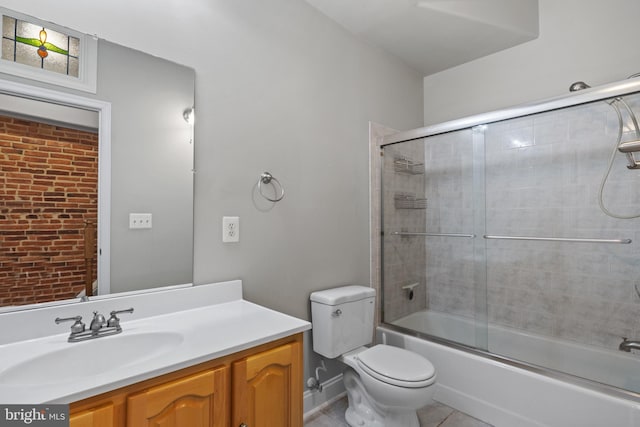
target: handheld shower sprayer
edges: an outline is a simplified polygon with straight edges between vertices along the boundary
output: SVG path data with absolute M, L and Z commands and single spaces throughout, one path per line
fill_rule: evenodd
M 604 101 L 613 107 L 618 116 L 619 122 L 619 135 L 616 146 L 618 151 L 625 154 L 627 156 L 629 169 L 640 169 L 640 162 L 636 160 L 633 154 L 635 152 L 640 152 L 640 128 L 636 117 L 629 105 L 624 100 L 622 97 L 617 97 L 609 101 Z M 629 115 L 634 126 L 637 139 L 633 141 L 621 142 L 623 125 L 622 114 L 620 109 L 618 103 L 622 105 Z M 592 87 L 591 86 L 582 81 L 577 81 L 570 85 L 569 90 L 570 92 L 574 92 L 589 88 Z M 639 74 L 634 74 L 628 78 L 637 77 Z
M 616 142 L 609 159 L 607 170 L 601 182 L 598 194 L 598 200 L 600 208 L 605 214 L 614 218 L 623 219 L 629 219 L 640 218 L 640 214 L 634 215 L 621 215 L 611 212 L 604 206 L 603 195 L 605 184 L 610 174 L 615 159 L 615 155 L 618 151 L 626 155 L 628 162 L 627 169 L 640 169 L 640 162 L 636 160 L 633 154 L 635 152 L 640 152 L 640 127 L 637 119 L 633 111 L 627 102 L 620 96 L 605 102 L 615 110 L 618 120 L 618 132 Z M 622 142 L 624 123 L 620 105 L 627 111 L 634 128 L 636 139 L 631 141 Z M 591 87 L 582 81 L 577 81 L 570 85 L 569 91 L 573 92 L 589 88 Z M 629 76 L 628 78 L 640 77 L 640 73 Z
M 640 140 L 635 140 L 626 142 L 620 144 L 617 149 L 622 153 L 630 153 L 639 152 L 640 150 Z M 631 169 L 637 169 L 637 165 L 636 167 L 627 166 Z

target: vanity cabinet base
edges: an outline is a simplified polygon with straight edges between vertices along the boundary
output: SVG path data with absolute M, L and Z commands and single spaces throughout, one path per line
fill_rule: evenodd
M 180 379 L 169 382 L 132 395 L 127 398 L 127 426 L 152 427 L 207 426 L 216 427 L 227 427 L 228 399 L 228 368 L 223 366 L 216 369 L 209 370 Z
M 289 427 L 302 427 L 302 333 L 261 345 L 247 350 L 154 378 L 70 404 L 70 427 L 222 427 L 245 424 L 250 427 L 268 426 Z
M 114 405 L 110 402 L 104 405 L 70 414 L 70 425 L 76 427 L 111 427 L 115 425 L 115 412 Z
M 291 343 L 250 356 L 233 363 L 233 407 L 232 426 L 239 426 L 243 425 L 252 426 L 298 426 L 302 417 L 301 408 L 298 401 L 302 395 L 302 373 L 298 367 L 301 347 L 296 343 Z

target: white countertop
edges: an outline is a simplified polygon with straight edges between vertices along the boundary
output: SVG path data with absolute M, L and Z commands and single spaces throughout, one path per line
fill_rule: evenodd
M 97 338 L 92 340 L 76 343 L 67 343 L 68 329 L 63 333 L 0 345 L 0 403 L 7 404 L 69 403 L 243 350 L 311 329 L 310 323 L 240 299 L 127 321 L 125 315 L 121 316 L 123 333 L 117 335 Z M 44 374 L 42 380 L 37 383 L 22 384 L 14 378 L 10 381 L 2 381 L 2 375 L 18 362 L 28 370 L 31 359 L 35 364 L 49 353 L 67 349 L 73 346 L 90 346 L 99 342 L 96 348 L 96 363 L 102 363 L 96 375 L 80 375 L 51 383 Z M 181 341 L 168 350 L 144 359 L 129 360 L 127 354 L 118 350 L 117 340 L 123 338 L 132 340 L 150 333 L 149 337 L 180 337 Z M 74 361 L 71 356 L 60 369 L 73 369 Z

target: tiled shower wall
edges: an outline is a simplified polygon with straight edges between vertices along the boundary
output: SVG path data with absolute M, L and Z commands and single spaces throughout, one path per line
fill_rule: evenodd
M 473 153 L 472 134 L 469 129 L 428 138 L 425 145 L 426 183 L 426 194 L 430 203 L 426 214 L 426 231 L 431 233 L 454 234 L 474 234 L 474 210 Z M 461 237 L 426 237 L 426 268 L 429 309 L 473 318 L 475 313 L 474 250 L 472 239 Z
M 425 215 L 424 200 L 424 144 L 419 140 L 385 148 L 382 166 L 382 190 L 383 228 L 384 232 L 382 253 L 383 261 L 383 312 L 385 322 L 391 322 L 416 311 L 424 310 L 427 306 L 426 294 L 425 245 L 424 238 L 394 236 L 392 232 L 411 231 L 424 231 Z M 396 171 L 395 162 L 405 160 L 416 165 L 409 166 L 407 170 Z M 406 200 L 396 201 L 397 196 L 413 196 L 421 200 L 414 202 Z M 417 283 L 412 295 L 401 287 Z
M 486 240 L 486 266 L 488 314 L 490 322 L 529 332 L 617 350 L 622 336 L 640 340 L 640 300 L 633 286 L 640 285 L 640 219 L 615 219 L 605 215 L 598 206 L 598 191 L 616 140 L 618 125 L 616 112 L 605 101 L 492 124 L 484 129 L 485 146 L 483 164 L 485 168 L 485 193 L 474 195 L 472 134 L 470 130 L 429 138 L 425 144 L 425 193 L 429 201 L 425 222 L 428 231 L 518 236 L 615 239 L 633 239 L 633 244 L 580 243 Z M 477 297 L 473 273 L 473 239 L 431 238 L 427 240 L 425 265 L 428 309 L 470 317 L 475 317 L 474 302 Z M 614 165 L 604 190 L 604 202 L 609 209 L 622 214 L 640 213 L 640 171 L 627 169 L 625 156 L 616 153 Z M 486 230 L 472 230 L 474 210 L 479 200 L 486 204 Z M 626 115 L 624 140 L 637 139 Z M 640 112 L 639 98 L 625 97 L 635 111 Z

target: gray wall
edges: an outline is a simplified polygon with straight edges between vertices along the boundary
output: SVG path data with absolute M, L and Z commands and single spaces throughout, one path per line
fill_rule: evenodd
M 195 233 L 194 282 L 201 283 L 237 278 L 244 282 L 245 298 L 298 317 L 310 319 L 308 297 L 311 291 L 346 284 L 369 284 L 368 167 L 368 120 L 408 130 L 422 124 L 422 76 L 391 56 L 356 39 L 301 0 L 246 1 L 211 0 L 164 3 L 162 7 L 150 0 L 134 2 L 117 0 L 107 3 L 89 3 L 73 0 L 54 6 L 44 0 L 5 0 L 4 6 L 194 67 L 197 79 Z M 255 185 L 261 172 L 270 170 L 286 187 L 286 198 L 274 207 L 255 197 Z M 224 245 L 221 241 L 221 220 L 224 215 L 240 215 L 241 243 Z M 309 351 L 305 351 L 307 364 L 314 364 Z
M 575 81 L 582 80 L 593 86 L 621 79 L 640 71 L 640 51 L 637 47 L 637 18 L 640 14 L 640 2 L 633 0 L 539 0 L 540 34 L 538 39 L 424 78 L 424 120 L 426 125 L 567 93 L 569 85 Z

